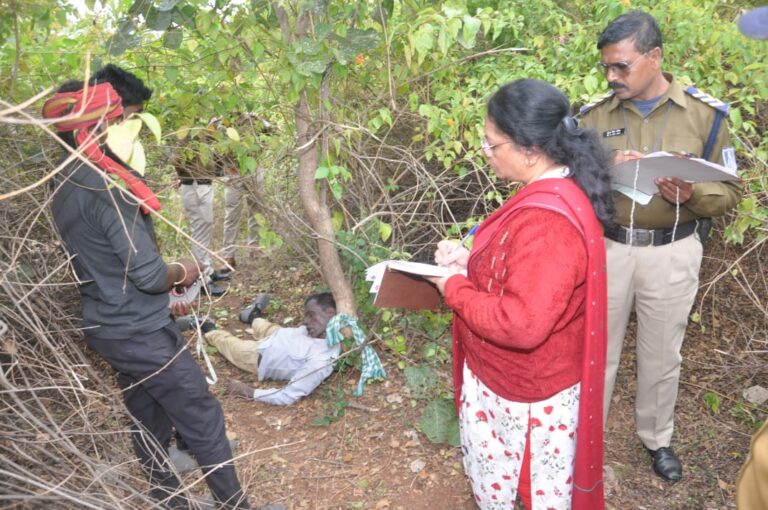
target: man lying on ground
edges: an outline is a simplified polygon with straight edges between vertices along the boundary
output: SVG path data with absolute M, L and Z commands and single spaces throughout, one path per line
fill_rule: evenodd
M 332 373 L 334 360 L 340 355 L 340 345 L 329 347 L 325 340 L 325 332 L 328 321 L 336 314 L 334 297 L 329 293 L 320 293 L 307 297 L 304 306 L 304 320 L 302 326 L 293 328 L 281 327 L 261 317 L 270 299 L 270 294 L 260 294 L 251 306 L 241 312 L 239 320 L 252 326 L 254 340 L 242 340 L 223 330 L 216 330 L 212 322 L 206 321 L 200 325 L 207 343 L 216 347 L 221 355 L 240 369 L 258 375 L 259 381 L 270 380 L 288 380 L 288 384 L 282 388 L 256 389 L 235 379 L 228 384 L 228 391 L 232 394 L 275 405 L 289 405 L 310 394 Z

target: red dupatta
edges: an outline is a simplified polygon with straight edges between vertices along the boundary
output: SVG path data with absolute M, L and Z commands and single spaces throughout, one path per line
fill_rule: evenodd
M 604 510 L 604 489 L 602 477 L 603 459 L 603 395 L 607 334 L 607 295 L 605 249 L 601 225 L 598 221 L 587 197 L 573 180 L 555 178 L 536 181 L 524 187 L 482 223 L 476 234 L 473 248 L 470 254 L 470 261 L 485 249 L 491 240 L 512 214 L 524 208 L 536 207 L 556 212 L 565 216 L 583 236 L 587 254 L 587 286 L 585 306 L 585 322 L 583 356 L 581 374 L 581 394 L 579 408 L 572 503 L 573 510 Z M 455 317 L 453 332 L 453 349 L 454 353 L 453 372 L 456 403 L 458 409 L 462 383 L 462 371 L 465 358 L 456 323 L 461 318 Z
M 44 119 L 60 119 L 53 124 L 59 132 L 75 131 L 75 138 L 77 145 L 91 162 L 104 171 L 121 179 L 133 195 L 140 200 L 143 213 L 148 214 L 150 210 L 158 211 L 161 207 L 160 202 L 148 186 L 137 176 L 104 153 L 94 138 L 92 131 L 100 122 L 121 117 L 123 113 L 122 102 L 120 97 L 109 82 L 90 86 L 78 91 L 57 93 L 44 104 L 42 111 Z

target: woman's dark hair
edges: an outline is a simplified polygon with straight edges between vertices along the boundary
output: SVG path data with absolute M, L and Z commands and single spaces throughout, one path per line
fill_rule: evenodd
M 607 26 L 599 37 L 596 48 L 601 49 L 605 46 L 614 44 L 627 39 L 633 40 L 635 48 L 639 53 L 646 53 L 659 46 L 663 51 L 662 35 L 656 20 L 650 15 L 644 12 L 637 10 L 632 10 L 618 17 Z
M 498 128 L 520 146 L 541 151 L 556 163 L 569 166 L 571 176 L 588 197 L 599 220 L 606 227 L 613 224 L 613 199 L 610 187 L 609 158 L 595 131 L 578 127 L 576 120 L 572 117 L 569 100 L 560 90 L 545 82 L 531 79 L 520 79 L 502 86 L 490 99 L 488 105 L 488 116 Z

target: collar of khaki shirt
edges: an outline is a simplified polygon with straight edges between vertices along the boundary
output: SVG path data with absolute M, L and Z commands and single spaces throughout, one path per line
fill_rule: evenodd
M 686 108 L 686 94 L 682 86 L 676 81 L 674 79 L 673 75 L 664 72 L 663 75 L 670 85 L 665 93 L 661 97 L 652 111 L 656 109 L 660 106 L 666 104 L 667 99 L 671 99 L 675 104 L 683 108 Z M 611 99 L 608 107 L 611 111 L 619 107 L 623 101 L 614 95 Z M 624 100 L 627 104 L 631 105 L 631 109 L 635 108 L 631 100 Z

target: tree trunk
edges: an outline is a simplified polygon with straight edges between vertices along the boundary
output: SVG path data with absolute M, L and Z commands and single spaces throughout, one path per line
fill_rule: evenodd
M 330 210 L 319 198 L 316 187 L 315 174 L 317 167 L 317 142 L 312 142 L 299 153 L 298 182 L 300 198 L 304 209 L 314 230 L 319 237 L 317 242 L 320 260 L 320 264 L 324 279 L 329 286 L 336 302 L 338 312 L 346 313 L 356 316 L 356 306 L 352 289 L 344 274 L 339 255 L 335 246 L 335 233 L 333 228 Z M 311 114 L 308 102 L 306 92 L 302 91 L 296 109 L 296 127 L 298 146 L 305 146 L 313 136 L 311 132 Z
M 299 99 L 295 109 L 295 118 L 297 138 L 297 145 L 302 148 L 298 155 L 299 161 L 297 173 L 300 198 L 311 225 L 318 238 L 317 242 L 322 276 L 330 288 L 336 302 L 337 312 L 357 316 L 354 293 L 350 284 L 345 277 L 340 258 L 335 246 L 335 237 L 330 210 L 318 194 L 315 176 L 318 164 L 318 137 L 312 132 L 313 118 L 306 90 L 299 92 Z M 276 14 L 279 19 L 284 40 L 287 46 L 296 38 L 305 37 L 308 21 L 306 12 L 300 15 L 295 24 L 291 25 L 286 12 L 280 5 L 274 4 Z

